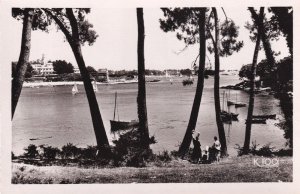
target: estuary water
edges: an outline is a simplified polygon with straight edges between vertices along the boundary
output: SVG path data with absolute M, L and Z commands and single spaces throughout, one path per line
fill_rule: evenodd
M 44 144 L 60 147 L 68 143 L 72 143 L 80 147 L 96 144 L 92 123 L 87 100 L 83 86 L 79 85 L 78 87 L 80 94 L 73 96 L 71 92 L 72 86 L 41 87 L 39 88 L 23 88 L 15 114 L 12 126 L 13 132 L 12 143 L 12 151 L 18 155 L 24 152 L 23 148 L 31 144 L 39 145 Z M 146 84 L 148 116 L 150 135 L 154 135 L 158 143 L 151 146 L 156 153 L 165 150 L 171 151 L 177 149 L 184 136 L 190 115 L 196 88 L 196 79 L 192 86 L 182 86 L 182 78 L 174 77 L 170 82 L 170 78 L 160 78 L 162 82 L 150 83 Z M 109 121 L 113 118 L 115 95 L 116 91 L 118 94 L 118 113 L 120 120 L 130 120 L 137 119 L 137 106 L 136 102 L 137 92 L 137 83 L 130 84 L 98 85 L 99 90 L 96 94 L 102 116 L 109 140 L 111 141 L 114 137 L 110 132 L 110 125 Z M 264 145 L 268 143 L 277 148 L 281 148 L 285 146 L 286 141 L 283 136 L 283 130 L 274 125 L 283 117 L 279 105 L 279 101 L 270 95 L 257 94 L 255 100 L 254 114 L 277 114 L 277 120 L 268 120 L 266 124 L 258 124 L 252 125 L 251 141 L 256 141 L 257 144 Z M 209 77 L 209 79 L 205 79 L 205 85 L 196 128 L 196 131 L 200 132 L 200 141 L 203 149 L 206 145 L 211 146 L 213 142 L 213 137 L 218 136 L 215 115 L 213 89 L 213 77 Z M 245 122 L 248 107 L 240 108 L 236 109 L 231 106 L 230 111 L 239 114 L 239 121 L 224 125 L 228 146 L 228 151 L 230 155 L 237 155 L 236 144 L 243 145 L 245 133 Z M 249 96 L 246 92 L 230 90 L 230 97 L 231 100 L 241 102 L 248 104 Z M 221 75 L 221 86 L 240 82 L 237 75 Z M 223 91 L 229 92 L 228 90 L 220 90 L 221 102 L 221 108 L 223 99 L 222 97 Z

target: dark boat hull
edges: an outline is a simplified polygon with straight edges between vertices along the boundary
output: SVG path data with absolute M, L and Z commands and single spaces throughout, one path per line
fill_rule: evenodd
M 244 107 L 246 107 L 246 104 L 241 103 L 237 103 L 236 105 L 235 103 L 235 108 Z
M 256 119 L 252 119 L 251 123 L 254 124 L 266 124 L 266 119 L 263 119 L 259 118 L 261 119 L 254 118 Z M 247 124 L 247 121 L 246 122 Z
M 130 122 L 124 121 L 120 121 L 110 120 L 111 126 L 111 132 L 117 132 L 115 131 L 125 130 L 130 128 L 137 127 L 139 123 L 139 122 L 135 120 L 136 121 L 128 121 Z
M 238 115 L 240 114 L 229 113 L 225 111 L 222 111 L 221 114 L 221 118 L 223 122 L 227 122 L 231 121 L 229 122 L 234 121 L 238 121 Z
M 276 114 L 271 114 L 273 115 L 253 115 L 253 118 L 258 119 L 276 119 Z
M 235 105 L 235 103 L 231 101 L 227 101 L 227 106 Z
M 183 86 L 190 85 L 194 84 L 193 83 L 193 80 L 191 79 L 186 79 L 188 80 L 183 80 L 182 82 Z

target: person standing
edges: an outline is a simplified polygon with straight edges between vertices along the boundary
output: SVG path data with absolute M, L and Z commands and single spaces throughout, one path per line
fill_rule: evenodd
M 196 133 L 198 134 L 194 137 L 193 138 L 193 144 L 194 146 L 192 156 L 192 160 L 194 163 L 198 163 L 201 158 L 202 153 L 201 149 L 201 145 L 199 139 L 200 133 Z
M 213 147 L 215 150 L 215 157 L 217 162 L 221 161 L 220 160 L 221 152 L 221 145 L 217 137 L 215 135 L 214 137 L 214 142 Z

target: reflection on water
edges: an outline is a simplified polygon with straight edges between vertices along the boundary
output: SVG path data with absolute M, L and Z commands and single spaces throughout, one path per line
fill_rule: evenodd
M 94 145 L 96 144 L 87 100 L 85 95 L 83 86 L 79 86 L 80 93 L 76 96 L 72 96 L 71 91 L 72 86 L 61 86 L 57 87 L 24 88 L 22 92 L 13 122 L 13 151 L 17 153 L 23 152 L 23 148 L 31 143 L 38 144 L 47 144 L 59 147 L 69 142 L 73 143 L 79 146 Z M 183 87 L 181 81 L 174 78 L 172 84 L 168 81 L 164 81 L 156 83 L 147 83 L 147 103 L 150 134 L 155 135 L 158 143 L 152 146 L 155 151 L 172 150 L 177 149 L 183 138 L 188 122 L 195 93 L 196 85 Z M 121 120 L 128 120 L 137 119 L 137 107 L 136 103 L 137 91 L 137 84 L 121 84 L 117 85 L 98 85 L 99 92 L 96 94 L 106 130 L 110 140 L 114 137 L 110 133 L 110 125 L 109 120 L 113 118 L 114 100 L 114 93 L 118 91 L 118 98 L 119 116 Z M 205 79 L 205 88 L 203 94 L 196 130 L 200 132 L 200 140 L 203 147 L 212 145 L 214 136 L 218 135 L 215 119 L 213 88 L 213 78 Z M 229 111 L 239 113 L 239 121 L 224 125 L 228 144 L 228 150 L 230 155 L 236 155 L 235 144 L 243 145 L 245 129 L 245 121 L 247 114 L 247 107 L 236 109 L 232 106 Z M 277 121 L 270 120 L 264 125 L 253 125 L 252 130 L 252 140 L 256 140 L 258 144 L 263 145 L 270 142 L 277 148 L 283 147 L 285 143 L 283 136 L 283 131 L 274 125 Z M 254 114 L 274 114 L 281 115 L 279 102 L 271 96 L 257 95 L 255 99 L 255 103 Z M 232 100 L 248 104 L 248 94 L 242 91 L 231 91 Z M 239 81 L 237 77 L 229 76 L 221 76 L 221 85 L 233 84 Z M 35 138 L 42 138 L 45 137 L 51 137 L 51 138 L 32 141 L 28 139 Z

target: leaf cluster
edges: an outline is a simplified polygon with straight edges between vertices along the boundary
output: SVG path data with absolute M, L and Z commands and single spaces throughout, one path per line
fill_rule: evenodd
M 266 18 L 266 16 L 264 13 L 264 20 L 263 18 L 264 28 L 264 33 L 266 34 L 266 38 L 271 41 L 276 41 L 278 40 L 281 33 L 281 32 L 276 24 L 275 26 L 274 20 Z M 258 25 L 257 25 L 255 20 L 252 15 L 253 24 L 247 21 L 244 27 L 249 30 L 250 34 L 249 37 L 252 42 L 255 42 L 257 38 L 258 29 Z
M 202 8 L 162 8 L 161 10 L 163 11 L 164 17 L 163 19 L 159 19 L 160 24 L 160 28 L 165 32 L 175 32 L 176 30 L 176 36 L 179 40 L 183 40 L 186 44 L 190 45 L 199 42 L 199 30 L 198 25 L 199 21 L 198 20 L 201 9 Z
M 51 24 L 52 21 L 50 17 L 44 13 L 41 9 L 33 8 L 12 8 L 12 17 L 18 20 L 23 20 L 26 14 L 32 16 L 32 30 L 41 30 L 47 32 L 48 32 L 48 28 Z
M 32 30 L 41 30 L 47 32 L 50 25 L 51 25 L 54 19 L 59 29 L 61 29 L 64 33 L 68 33 L 68 36 L 79 40 L 80 44 L 83 45 L 87 42 L 90 46 L 95 42 L 98 36 L 96 32 L 93 28 L 93 25 L 86 20 L 86 15 L 91 12 L 89 8 L 73 8 L 72 11 L 76 20 L 74 21 L 67 15 L 66 8 L 51 8 L 53 9 L 45 8 L 12 8 L 12 17 L 18 20 L 24 20 L 24 15 L 28 14 L 32 15 Z M 78 33 L 78 38 L 77 35 L 72 28 L 71 24 L 73 21 L 73 26 L 76 26 Z
M 189 45 L 199 43 L 199 15 L 202 8 L 161 8 L 165 17 L 159 20 L 160 24 L 160 28 L 165 32 L 176 32 L 176 36 L 178 40 L 182 40 L 185 44 Z M 221 23 L 220 30 L 221 39 L 220 41 L 221 45 L 219 51 L 220 56 L 228 56 L 232 55 L 234 51 L 238 52 L 243 46 L 243 41 L 237 41 L 239 27 L 231 20 L 227 20 Z M 213 15 L 212 13 L 207 17 L 206 26 L 206 39 L 211 39 L 210 33 L 212 34 L 214 31 L 215 24 L 210 20 Z M 208 45 L 207 48 L 210 53 L 214 52 L 214 45 Z M 205 12 L 210 11 L 206 7 Z

